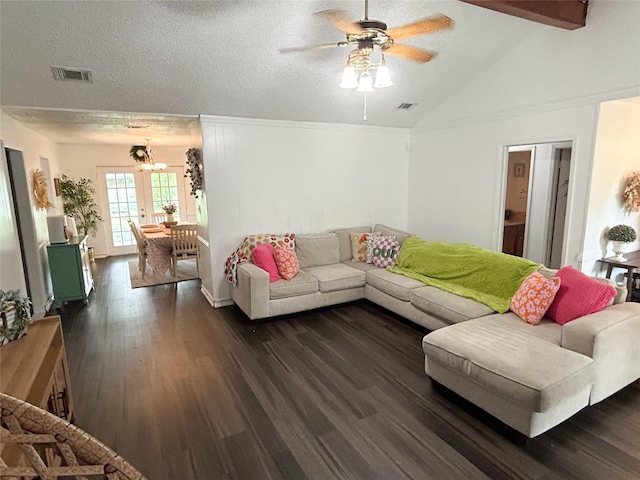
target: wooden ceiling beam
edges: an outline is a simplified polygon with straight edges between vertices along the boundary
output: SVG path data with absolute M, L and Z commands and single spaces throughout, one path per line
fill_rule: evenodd
M 466 3 L 472 4 L 503 13 L 515 16 L 540 23 L 569 30 L 574 30 L 585 26 L 588 4 L 588 0 L 460 0 Z

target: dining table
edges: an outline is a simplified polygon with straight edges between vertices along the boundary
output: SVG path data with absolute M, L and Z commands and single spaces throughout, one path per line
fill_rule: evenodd
M 164 276 L 169 269 L 171 264 L 173 245 L 171 237 L 171 229 L 163 224 L 146 224 L 139 227 L 141 237 L 145 242 L 145 249 L 147 256 L 147 263 L 157 275 Z M 193 225 L 192 223 L 186 222 L 177 222 L 176 225 Z

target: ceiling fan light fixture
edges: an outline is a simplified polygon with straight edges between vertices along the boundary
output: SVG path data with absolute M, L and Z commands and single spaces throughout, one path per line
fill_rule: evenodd
M 373 87 L 377 88 L 384 88 L 392 86 L 394 84 L 391 80 L 388 67 L 383 64 L 377 68 L 376 77 Z
M 357 80 L 355 68 L 351 66 L 346 66 L 344 69 L 342 79 L 340 86 L 342 88 L 354 88 L 358 87 L 358 80 Z
M 357 88 L 357 91 L 362 92 L 372 92 L 374 91 L 372 78 L 370 74 L 364 75 L 363 73 L 360 77 Z
M 168 165 L 162 162 L 154 162 L 154 155 L 150 145 L 150 139 L 147 139 L 147 145 L 142 156 L 142 161 L 137 160 L 138 162 L 136 166 L 136 169 L 141 172 L 146 172 L 157 171 L 166 169 Z

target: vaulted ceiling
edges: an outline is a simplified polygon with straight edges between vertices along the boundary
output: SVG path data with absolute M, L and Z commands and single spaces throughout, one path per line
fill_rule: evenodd
M 329 9 L 344 9 L 355 21 L 364 17 L 364 1 L 141 1 L 0 1 L 0 104 L 6 113 L 46 133 L 60 143 L 130 143 L 133 139 L 152 137 L 156 143 L 184 142 L 200 114 L 251 118 L 410 127 L 429 111 L 524 40 L 556 28 L 458 1 L 427 0 L 369 1 L 369 18 L 379 19 L 393 27 L 438 14 L 448 15 L 456 24 L 452 30 L 411 38 L 402 43 L 439 52 L 437 58 L 423 65 L 392 56 L 386 57 L 395 86 L 368 94 L 368 120 L 363 122 L 363 94 L 337 87 L 349 49 L 337 48 L 282 54 L 278 49 L 343 41 L 345 34 L 313 13 Z M 92 72 L 92 83 L 54 81 L 51 66 L 86 69 Z M 397 109 L 402 102 L 416 104 L 409 110 Z M 145 128 L 125 128 L 128 124 Z

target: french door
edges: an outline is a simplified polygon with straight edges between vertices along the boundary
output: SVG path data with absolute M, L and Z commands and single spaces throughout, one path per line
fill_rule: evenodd
M 108 255 L 122 255 L 136 252 L 136 243 L 128 223 L 128 218 L 138 225 L 153 222 L 151 213 L 164 213 L 162 207 L 168 203 L 174 203 L 178 207 L 174 217 L 179 222 L 181 210 L 186 207 L 184 181 L 184 169 L 180 167 L 170 167 L 158 172 L 139 172 L 131 167 L 98 167 L 98 182 L 103 204 L 107 206 L 104 210 L 108 216 L 104 221 L 106 246 Z

